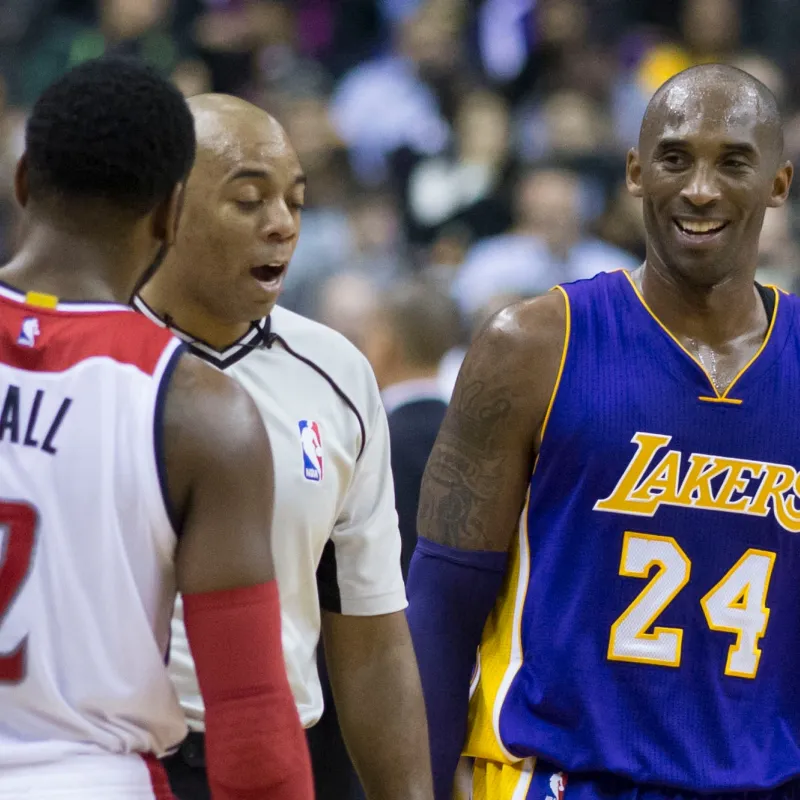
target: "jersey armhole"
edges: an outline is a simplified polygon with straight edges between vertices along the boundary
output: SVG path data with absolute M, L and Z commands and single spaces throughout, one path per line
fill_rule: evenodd
M 327 611 L 342 614 L 341 594 L 338 579 L 338 571 L 335 546 L 333 540 L 329 539 L 325 545 L 316 573 L 317 590 L 321 609 Z
M 154 450 L 158 479 L 164 507 L 176 537 L 180 538 L 181 532 L 181 521 L 173 504 L 170 496 L 167 476 L 164 431 L 164 418 L 167 394 L 171 379 L 175 369 L 181 357 L 189 351 L 185 343 L 180 343 L 174 349 L 162 371 L 156 396 L 153 422 Z

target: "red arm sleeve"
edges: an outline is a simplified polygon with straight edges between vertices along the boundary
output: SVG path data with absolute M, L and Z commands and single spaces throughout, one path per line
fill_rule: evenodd
M 276 581 L 241 589 L 183 595 L 185 625 L 206 710 L 206 761 L 210 787 L 214 800 L 254 800 L 259 797 L 274 800 L 311 800 L 314 796 L 308 749 L 285 671 L 280 632 L 279 600 Z

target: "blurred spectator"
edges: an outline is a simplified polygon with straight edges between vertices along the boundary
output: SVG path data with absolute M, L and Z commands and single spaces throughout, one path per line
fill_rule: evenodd
M 210 92 L 212 88 L 212 78 L 211 71 L 201 59 L 185 59 L 176 65 L 171 77 L 173 82 L 187 98 L 193 96 Z
M 629 56 L 634 49 L 639 51 L 632 60 L 630 73 L 620 76 L 614 90 L 614 114 L 616 118 L 618 139 L 627 147 L 635 142 L 641 117 L 651 94 L 664 82 L 678 72 L 695 64 L 714 61 L 733 62 L 741 33 L 741 12 L 739 0 L 684 0 L 679 8 L 680 37 L 677 41 L 666 32 L 649 31 L 627 38 Z
M 694 62 L 699 63 L 715 61 L 728 61 L 733 57 L 740 42 L 741 28 L 741 12 L 739 0 L 684 0 L 681 22 L 683 39 Z
M 530 162 L 545 159 L 561 159 L 580 158 L 605 154 L 613 144 L 611 123 L 604 108 L 585 93 L 573 90 L 563 90 L 547 95 L 541 102 L 531 106 L 523 106 L 519 113 L 516 133 L 517 145 L 523 160 Z
M 62 4 L 55 2 L 49 4 L 56 13 L 51 17 L 40 20 L 38 30 L 28 32 L 28 36 L 18 44 L 16 68 L 11 70 L 12 93 L 15 101 L 29 106 L 53 80 L 73 65 L 111 50 L 140 57 L 164 73 L 170 74 L 180 59 L 181 51 L 172 26 L 172 16 L 177 0 L 95 0 L 81 4 L 76 8 L 67 8 L 65 13 L 58 13 Z
M 507 186 L 509 162 L 509 115 L 507 105 L 500 96 L 485 89 L 477 89 L 464 96 L 456 113 L 454 128 L 455 138 L 453 153 L 420 160 L 412 169 L 408 180 L 407 199 L 408 233 L 412 241 L 430 242 L 446 224 L 460 220 L 476 238 L 499 233 L 510 223 L 507 196 Z
M 460 342 L 460 321 L 457 309 L 450 298 L 435 288 L 422 282 L 399 285 L 381 294 L 372 315 L 365 341 L 365 352 L 375 373 L 388 417 L 396 503 L 402 540 L 402 568 L 405 577 L 417 539 L 416 521 L 422 475 L 446 410 L 446 405 L 438 379 L 439 368 L 444 355 Z
M 363 274 L 343 272 L 324 282 L 320 288 L 316 319 L 342 334 L 362 352 L 366 352 L 368 346 L 367 339 L 378 307 L 380 294 L 374 283 Z
M 767 209 L 759 245 L 759 266 L 756 279 L 763 284 L 775 284 L 786 291 L 797 292 L 800 288 L 800 248 L 792 236 L 790 211 L 787 205 L 779 208 Z
M 644 224 L 641 200 L 632 196 L 628 191 L 624 181 L 620 181 L 617 185 L 613 195 L 605 211 L 593 226 L 599 238 L 635 256 L 640 263 L 645 260 L 645 247 Z
M 515 207 L 515 225 L 508 233 L 479 242 L 471 249 L 453 284 L 453 293 L 464 313 L 473 315 L 491 296 L 511 292 L 526 296 L 533 296 L 546 291 L 556 283 L 589 277 L 599 272 L 622 268 L 631 269 L 638 263 L 632 255 L 588 235 L 585 215 L 581 207 L 581 180 L 574 174 L 561 169 L 534 170 L 521 180 L 517 188 Z
M 294 58 L 294 18 L 288 5 L 274 0 L 203 0 L 202 5 L 206 7 L 194 20 L 192 26 L 192 38 L 200 54 L 209 66 L 215 91 L 227 93 L 250 93 L 253 89 L 253 82 L 257 75 L 256 65 L 260 62 L 266 73 L 276 60 L 286 72 L 283 60 Z
M 318 207 L 305 212 L 301 236 L 286 278 L 282 298 L 282 304 L 301 313 L 314 315 L 317 309 L 319 289 L 327 279 L 346 271 L 352 274 L 363 273 L 371 282 L 383 288 L 406 272 L 400 230 L 399 211 L 395 197 L 388 191 L 355 192 L 349 199 L 344 198 L 341 204 Z
M 786 81 L 782 72 L 778 66 L 767 58 L 756 53 L 746 52 L 731 59 L 730 64 L 752 75 L 766 85 L 775 96 L 780 106 L 784 105 L 786 97 Z
M 387 156 L 404 146 L 417 153 L 432 155 L 443 151 L 449 139 L 450 131 L 433 86 L 460 64 L 460 15 L 451 13 L 453 3 L 429 0 L 418 8 L 414 14 L 402 20 L 396 30 L 395 52 L 357 66 L 344 77 L 332 97 L 332 117 L 338 132 L 350 150 L 355 171 L 362 181 L 373 185 L 387 178 Z
M 75 62 L 111 49 L 142 57 L 169 75 L 186 96 L 212 91 L 242 94 L 278 115 L 290 134 L 309 180 L 300 243 L 287 276 L 282 303 L 307 315 L 345 312 L 340 287 L 352 287 L 356 305 L 368 285 L 378 292 L 416 274 L 454 295 L 477 319 L 496 296 L 539 294 L 554 283 L 612 267 L 628 267 L 644 258 L 641 206 L 624 188 L 624 157 L 636 143 L 643 110 L 655 88 L 685 66 L 720 59 L 755 75 L 775 93 L 786 114 L 786 156 L 800 161 L 800 58 L 794 45 L 800 30 L 800 4 L 788 0 L 682 0 L 673 4 L 652 0 L 0 0 L 0 133 L 0 252 L 12 252 L 17 221 L 11 185 L 27 109 L 44 86 Z M 761 253 L 762 278 L 799 289 L 797 188 L 786 211 L 767 215 Z M 458 350 L 447 358 L 457 365 Z
M 7 261 L 13 253 L 22 219 L 18 209 L 14 195 L 14 176 L 16 164 L 24 149 L 24 136 L 25 114 L 20 110 L 11 108 L 6 105 L 7 99 L 5 84 L 0 77 L 0 257 Z
M 521 74 L 529 58 L 533 43 L 534 35 L 533 17 L 535 0 L 484 0 L 478 14 L 478 46 L 483 68 L 488 78 L 495 83 L 503 84 L 511 82 Z
M 449 293 L 452 282 L 465 258 L 473 239 L 472 233 L 463 223 L 453 222 L 443 227 L 424 255 L 420 272 L 423 277 L 444 291 Z

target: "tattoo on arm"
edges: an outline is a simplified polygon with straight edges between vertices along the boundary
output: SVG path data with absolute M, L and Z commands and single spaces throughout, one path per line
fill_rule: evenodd
M 507 492 L 508 476 L 505 469 L 508 456 L 498 445 L 505 423 L 513 410 L 507 386 L 494 387 L 482 380 L 473 380 L 459 389 L 454 398 L 425 472 L 420 502 L 418 524 L 420 535 L 447 546 L 469 549 L 492 549 L 492 531 L 487 530 L 488 516 L 484 509 Z
M 469 550 L 506 551 L 523 508 L 541 426 L 552 395 L 563 351 L 566 332 L 566 305 L 562 295 L 555 292 L 502 310 L 475 339 L 463 363 L 453 396 L 423 478 L 418 516 L 419 535 L 445 546 Z

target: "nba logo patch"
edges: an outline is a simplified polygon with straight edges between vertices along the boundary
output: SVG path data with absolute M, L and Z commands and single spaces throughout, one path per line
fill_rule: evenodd
M 545 799 L 546 800 L 564 800 L 565 793 L 567 782 L 567 776 L 562 772 L 558 772 L 551 775 L 549 779 L 549 793 Z
M 302 448 L 304 476 L 308 481 L 320 482 L 323 476 L 323 459 L 321 438 L 318 423 L 310 420 L 302 420 L 298 421 Z
M 22 321 L 20 332 L 17 339 L 17 344 L 26 347 L 34 347 L 36 343 L 36 339 L 40 334 L 39 320 L 35 317 L 27 317 Z

